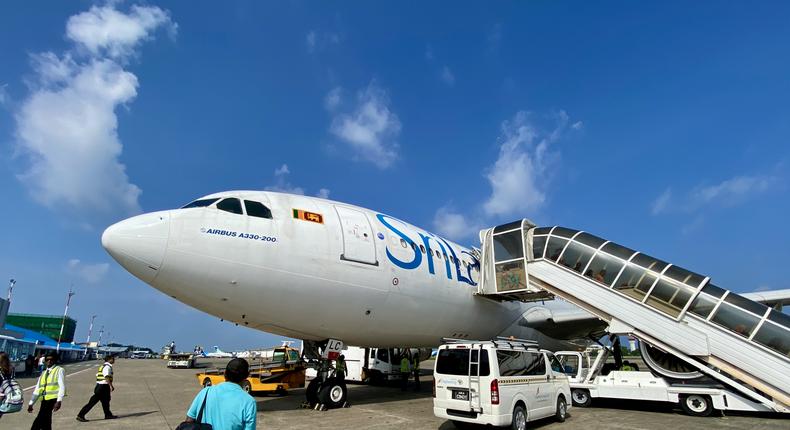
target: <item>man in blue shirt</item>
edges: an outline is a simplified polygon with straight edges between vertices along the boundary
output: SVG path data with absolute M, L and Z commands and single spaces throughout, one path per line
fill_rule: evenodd
M 242 388 L 240 384 L 249 376 L 249 365 L 245 359 L 235 358 L 228 363 L 224 374 L 226 382 L 210 387 L 204 388 L 194 399 L 187 413 L 187 422 L 195 422 L 205 398 L 206 401 L 202 422 L 213 426 L 213 430 L 255 430 L 257 408 L 255 400 L 246 392 Z

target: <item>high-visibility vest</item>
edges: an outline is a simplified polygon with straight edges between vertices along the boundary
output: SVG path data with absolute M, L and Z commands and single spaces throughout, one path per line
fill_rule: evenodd
M 58 381 L 59 374 L 64 370 L 58 366 L 53 366 L 53 367 L 46 369 L 39 379 L 39 388 L 38 395 L 44 399 L 42 400 L 49 400 L 56 399 L 60 388 Z
M 101 382 L 105 380 L 105 376 L 103 375 L 103 371 L 104 367 L 110 365 L 106 363 L 105 363 L 100 366 L 96 375 L 96 380 L 97 382 Z
M 345 361 L 342 359 L 338 358 L 336 361 L 336 371 L 345 373 L 346 372 L 346 368 Z
M 414 371 L 418 371 L 420 368 L 420 364 L 419 355 L 415 355 L 415 356 L 413 359 L 412 368 Z
M 405 357 L 403 357 L 401 361 L 400 368 L 400 372 L 403 373 L 409 373 L 409 360 Z

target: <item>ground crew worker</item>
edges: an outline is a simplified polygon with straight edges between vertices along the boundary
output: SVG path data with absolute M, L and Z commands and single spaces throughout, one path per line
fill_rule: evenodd
M 86 405 L 80 410 L 76 418 L 77 421 L 84 422 L 88 421 L 84 416 L 99 402 L 101 402 L 105 419 L 112 419 L 119 418 L 111 413 L 110 408 L 111 393 L 114 389 L 113 380 L 113 365 L 116 358 L 112 355 L 107 355 L 104 360 L 104 364 L 100 366 L 96 375 L 96 383 L 93 394 Z
M 345 382 L 346 368 L 345 357 L 341 353 L 336 360 L 335 375 L 339 380 L 342 384 L 344 380 Z
M 632 371 L 636 370 L 631 364 L 629 361 L 625 360 L 620 370 L 625 371 Z
M 414 391 L 420 391 L 420 357 L 419 352 L 412 355 L 412 371 L 414 375 L 415 381 L 415 386 Z
M 31 430 L 52 430 L 52 413 L 60 409 L 65 395 L 64 369 L 56 365 L 58 358 L 57 352 L 51 351 L 45 355 L 45 362 L 46 368 L 39 377 L 27 409 L 29 413 L 33 413 L 33 407 L 39 396 L 42 399 L 38 414 L 33 423 Z
M 409 363 L 408 352 L 403 352 L 400 365 L 401 381 L 401 390 L 406 392 L 408 385 L 408 381 L 410 373 L 410 368 Z

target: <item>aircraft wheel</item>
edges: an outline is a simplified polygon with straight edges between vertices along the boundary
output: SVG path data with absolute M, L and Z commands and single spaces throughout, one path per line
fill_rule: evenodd
M 712 403 L 710 397 L 703 395 L 694 394 L 685 396 L 680 399 L 680 406 L 687 415 L 694 416 L 705 417 L 710 415 L 713 409 Z
M 591 403 L 591 396 L 588 390 L 584 389 L 573 389 L 571 395 L 572 399 L 572 403 L 574 406 L 585 407 L 589 406 Z
M 320 389 L 321 383 L 318 378 L 314 378 L 314 379 L 310 381 L 306 389 L 306 399 L 307 403 L 313 405 L 319 402 L 319 398 L 318 394 Z
M 320 403 L 330 408 L 340 408 L 345 404 L 347 396 L 347 387 L 337 378 L 329 378 L 321 388 L 318 395 Z
M 212 382 L 210 378 L 207 377 L 203 379 L 202 386 L 204 387 L 208 387 L 212 386 Z

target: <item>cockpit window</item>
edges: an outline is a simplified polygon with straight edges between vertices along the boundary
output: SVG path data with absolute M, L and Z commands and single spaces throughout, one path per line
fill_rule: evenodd
M 236 198 L 226 198 L 221 201 L 217 204 L 217 208 L 224 211 L 228 212 L 242 215 L 243 213 L 240 200 Z
M 205 207 L 209 206 L 215 202 L 219 200 L 219 198 L 211 198 L 207 199 L 202 199 L 196 200 L 182 207 L 182 209 L 186 208 L 190 208 Z
M 247 214 L 249 216 L 272 219 L 272 215 L 271 210 L 261 203 L 256 201 L 244 200 L 245 205 Z

